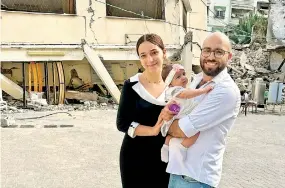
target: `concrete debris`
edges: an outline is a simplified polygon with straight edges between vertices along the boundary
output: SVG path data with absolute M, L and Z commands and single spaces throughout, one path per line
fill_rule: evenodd
M 256 72 L 254 70 L 250 70 L 246 73 L 251 76 L 252 76 L 252 77 L 256 75 Z
M 84 106 L 90 107 L 91 105 L 89 101 L 85 101 L 84 104 Z
M 43 106 L 47 106 L 48 105 L 46 99 L 38 99 L 36 100 L 32 100 L 30 104 L 29 102 L 28 104 L 32 105 L 36 105 L 34 106 L 38 105 Z
M 269 59 L 269 52 L 265 50 L 266 46 L 265 45 L 257 43 L 253 43 L 252 45 L 237 45 L 233 46 L 233 57 L 229 67 L 229 72 L 234 80 L 238 79 L 236 78 L 246 79 L 248 78 L 253 81 L 257 78 L 262 78 L 266 81 L 270 82 L 275 80 L 274 74 L 275 76 L 276 72 L 277 71 L 272 71 L 268 68 L 270 68 Z
M 242 68 L 244 68 L 247 61 L 247 58 L 244 52 L 243 51 L 240 57 L 240 63 L 239 63 Z M 235 53 L 234 54 L 235 56 Z
M 101 109 L 117 109 L 118 105 L 114 103 L 112 102 L 114 101 L 106 102 L 102 102 L 81 100 L 79 104 L 71 104 L 65 105 L 61 104 L 57 105 L 44 105 L 46 106 L 41 105 L 37 105 L 34 103 L 29 103 L 27 104 L 27 108 L 25 109 L 22 108 L 23 104 L 22 101 L 18 101 L 12 100 L 13 101 L 8 101 L 7 107 L 8 106 L 7 110 L 3 109 L 2 109 L 1 113 L 6 114 L 22 113 L 28 111 L 60 111 L 64 110 L 69 111 L 84 111 Z M 101 96 L 101 101 L 110 101 L 105 98 Z
M 59 111 L 63 110 L 72 111 L 83 111 L 101 109 L 118 109 L 117 105 L 112 98 L 108 98 L 103 96 L 99 96 L 96 91 L 83 92 L 71 90 L 67 90 L 65 94 L 65 105 L 61 104 L 57 105 L 55 100 L 54 98 L 54 94 L 50 94 L 49 97 L 48 103 L 44 92 L 29 92 L 26 99 L 27 100 L 27 104 L 25 108 L 23 106 L 23 101 L 12 98 L 11 96 L 4 92 L 2 101 L 4 103 L 8 105 L 4 107 L 1 102 L 1 113 L 5 115 L 6 114 L 21 113 L 28 111 Z M 57 92 L 57 97 L 59 94 Z M 51 105 L 55 103 L 56 105 Z
M 33 100 L 42 99 L 43 97 L 44 92 L 30 92 L 29 95 L 31 100 Z
M 67 90 L 65 93 L 65 98 L 68 99 L 84 100 L 89 101 L 97 101 L 98 96 L 95 91 L 93 94 L 92 92 L 85 92 L 73 91 Z
M 1 127 L 7 127 L 15 124 L 15 122 L 14 118 L 6 116 L 1 116 Z
M 11 106 L 7 106 L 8 109 L 11 110 L 16 111 L 19 110 L 15 107 Z
M 270 89 L 269 88 L 269 83 L 278 80 L 285 82 L 285 73 L 277 70 L 270 70 L 269 53 L 266 49 L 266 44 L 264 43 L 260 44 L 260 43 L 255 42 L 250 45 L 237 45 L 233 46 L 233 57 L 228 67 L 228 70 L 231 76 L 235 81 L 237 85 L 242 92 L 245 91 L 252 97 L 253 92 L 254 88 L 254 83 L 258 80 L 263 80 L 265 83 L 266 90 Z
M 250 70 L 248 71 L 253 71 L 254 73 L 255 69 L 252 65 L 246 64 L 244 64 L 245 69 Z
M 234 49 L 233 50 L 233 54 L 232 65 L 244 67 L 247 64 L 253 66 L 251 67 L 266 68 L 266 70 L 269 66 L 269 52 L 268 52 L 264 49 L 260 48 L 256 51 L 249 48 L 244 48 L 242 51 Z
M 101 103 L 108 103 L 112 102 L 110 98 L 109 98 L 98 96 L 98 102 Z
M 269 74 L 271 71 L 264 68 L 255 68 L 255 70 L 258 74 L 259 73 Z
M 0 110 L 5 110 L 6 109 L 7 111 L 7 102 L 2 100 L 0 100 Z
M 35 106 L 37 107 L 38 105 L 41 106 L 46 106 L 48 105 L 46 99 L 43 99 L 43 96 L 44 92 L 30 92 L 29 95 L 30 96 L 30 100 L 28 104 L 28 105 Z

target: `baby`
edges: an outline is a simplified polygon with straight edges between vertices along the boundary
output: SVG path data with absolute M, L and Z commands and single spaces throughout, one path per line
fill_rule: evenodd
M 179 119 L 184 116 L 188 114 L 198 105 L 192 98 L 200 95 L 205 94 L 212 90 L 214 88 L 211 86 L 207 86 L 203 88 L 197 89 L 185 89 L 188 82 L 187 76 L 186 78 L 184 67 L 178 64 L 173 65 L 167 65 L 163 68 L 162 73 L 162 77 L 165 82 L 166 86 L 170 87 L 166 91 L 166 97 L 165 95 L 166 102 L 175 101 L 179 105 L 180 109 L 177 115 L 175 115 L 173 119 L 169 121 L 164 123 L 161 128 L 161 132 L 163 136 L 167 135 L 168 130 L 174 119 Z M 186 155 L 186 151 L 189 147 L 195 143 L 200 133 L 197 134 L 189 138 L 182 139 L 180 138 L 172 138 L 172 136 L 168 135 L 163 146 L 161 150 L 161 158 L 163 162 L 168 162 L 169 158 L 169 144 L 172 139 L 173 143 L 177 143 L 181 146 L 179 150 L 179 154 L 185 161 Z

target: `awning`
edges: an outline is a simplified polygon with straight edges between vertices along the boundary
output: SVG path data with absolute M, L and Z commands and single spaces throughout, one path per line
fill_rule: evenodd
M 217 11 L 226 11 L 226 7 L 222 6 L 214 6 L 214 10 Z

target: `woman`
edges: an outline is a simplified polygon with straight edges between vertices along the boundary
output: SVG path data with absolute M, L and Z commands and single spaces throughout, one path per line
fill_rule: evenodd
M 165 95 L 165 85 L 161 76 L 163 62 L 166 57 L 166 51 L 162 40 L 157 34 L 147 34 L 139 38 L 136 46 L 136 50 L 143 68 L 145 69 L 143 73 L 139 73 L 132 77 L 124 83 L 117 116 L 117 126 L 118 130 L 126 133 L 121 147 L 120 158 L 120 164 L 121 176 L 123 188 L 136 188 L 140 187 L 149 188 L 167 188 L 169 179 L 169 176 L 166 172 L 166 163 L 162 163 L 160 153 L 164 140 L 160 132 L 160 128 L 163 122 L 159 115 L 165 103 L 164 99 Z

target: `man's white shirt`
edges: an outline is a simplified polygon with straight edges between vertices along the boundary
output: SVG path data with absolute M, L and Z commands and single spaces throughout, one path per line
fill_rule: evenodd
M 207 94 L 196 97 L 193 99 L 199 103 L 193 111 L 188 115 L 179 120 L 179 126 L 186 136 L 191 137 L 200 131 L 200 135 L 194 145 L 187 149 L 187 156 L 185 160 L 175 155 L 175 151 L 179 149 L 177 144 L 170 144 L 169 153 L 169 162 L 167 168 L 167 172 L 172 174 L 188 176 L 198 181 L 214 187 L 217 187 L 221 179 L 223 156 L 225 150 L 226 140 L 226 136 L 233 125 L 237 117 L 239 111 L 241 99 L 239 89 L 225 69 L 215 77 L 214 77 L 212 81 L 205 84 L 201 88 L 211 84 L 215 88 Z M 201 81 L 204 73 L 199 73 L 194 79 L 190 86 L 191 88 L 195 88 Z

